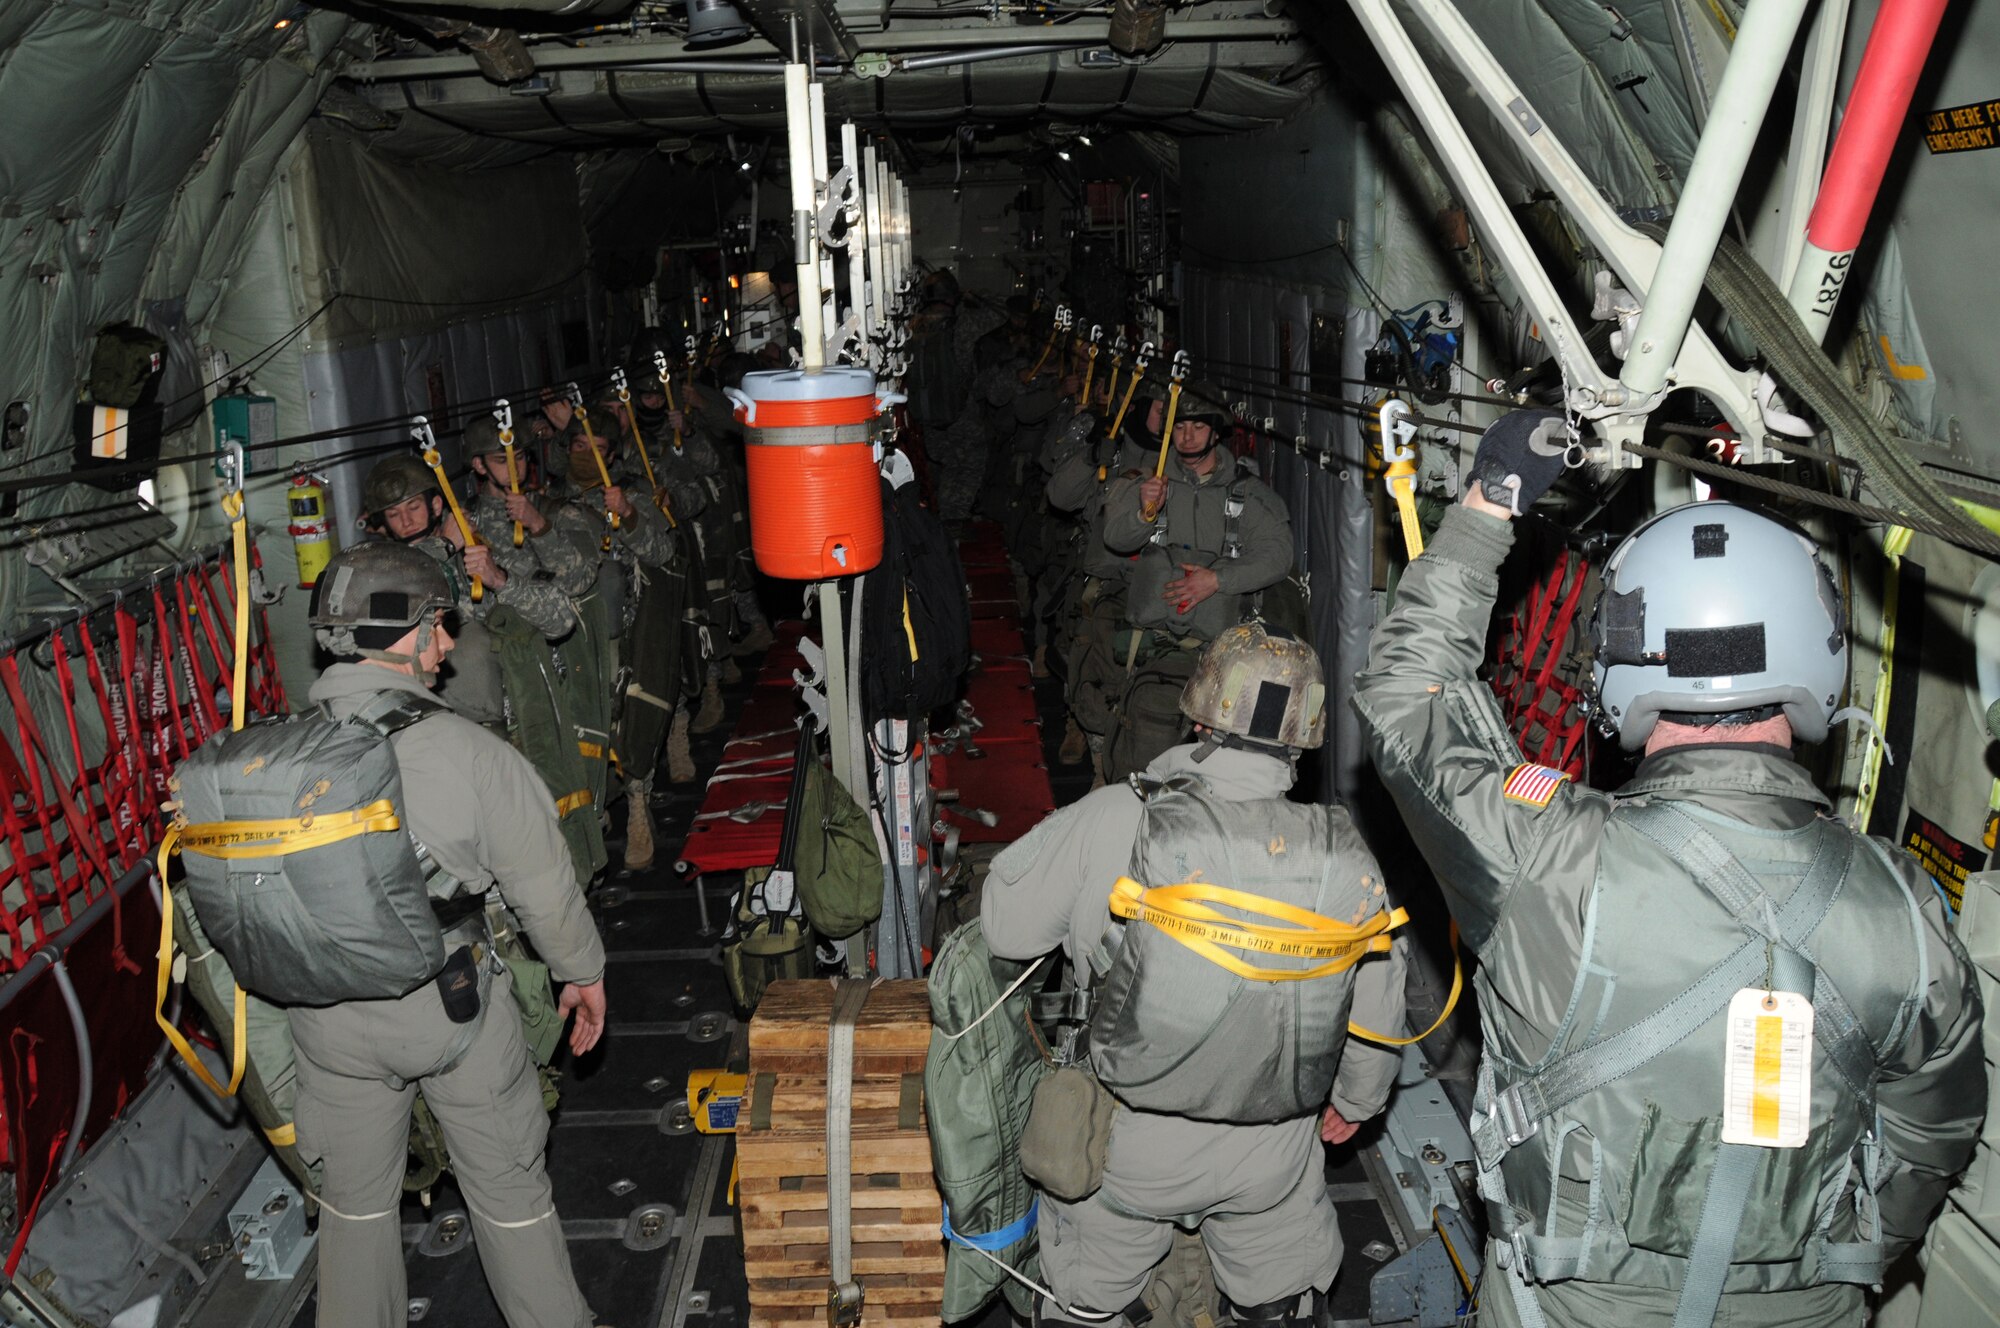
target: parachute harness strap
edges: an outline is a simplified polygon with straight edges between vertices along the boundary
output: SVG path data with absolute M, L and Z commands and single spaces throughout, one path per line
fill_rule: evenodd
M 417 415 L 412 426 L 412 435 L 418 446 L 423 461 L 432 471 L 467 548 L 483 544 L 464 513 L 454 486 L 446 474 L 432 429 L 425 417 Z M 484 598 L 484 587 L 479 577 L 470 575 L 470 599 L 476 603 Z
M 518 496 L 520 492 L 519 471 L 515 456 L 511 406 L 506 398 L 496 400 L 493 412 L 498 428 L 498 436 L 505 454 L 508 471 L 508 485 L 510 493 Z M 512 527 L 512 542 L 517 549 L 524 544 L 525 532 L 522 522 L 514 521 Z

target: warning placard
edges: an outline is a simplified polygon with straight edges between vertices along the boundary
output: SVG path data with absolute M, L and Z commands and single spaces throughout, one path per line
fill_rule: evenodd
M 1936 110 L 1925 117 L 1924 136 L 1928 150 L 1934 155 L 1990 149 L 2000 145 L 2000 100 L 1989 100 Z
M 1907 814 L 1902 844 L 1941 885 L 1954 911 L 1961 907 L 1967 875 L 1984 868 L 1985 855 L 1982 850 L 1947 833 L 1931 819 L 1912 810 Z

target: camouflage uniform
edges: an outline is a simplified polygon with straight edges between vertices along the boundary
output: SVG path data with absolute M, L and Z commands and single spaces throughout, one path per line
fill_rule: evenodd
M 583 541 L 573 531 L 565 532 L 550 519 L 550 528 L 539 536 L 525 533 L 519 549 L 513 545 L 513 523 L 502 497 L 483 492 L 465 507 L 467 517 L 477 532 L 493 549 L 502 566 L 513 576 L 512 564 L 530 557 L 562 595 L 571 597 L 588 593 L 596 580 L 597 540 Z

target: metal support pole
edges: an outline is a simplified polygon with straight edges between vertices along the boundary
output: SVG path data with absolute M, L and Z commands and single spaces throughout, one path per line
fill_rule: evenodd
M 799 319 L 804 367 L 810 371 L 824 367 L 824 342 L 816 228 L 814 221 L 816 206 L 809 69 L 805 64 L 795 63 L 785 66 L 784 77 L 788 141 L 788 158 L 794 231 L 794 259 L 799 301 Z
M 808 86 L 808 109 L 812 143 L 812 155 L 816 208 L 824 202 L 831 174 L 828 137 L 826 129 L 823 83 L 813 82 Z M 831 252 L 823 245 L 817 245 L 819 268 L 819 288 L 822 294 L 822 341 L 835 335 L 840 323 L 834 264 Z M 822 351 L 822 363 L 831 358 L 831 346 Z
M 849 687 L 842 605 L 837 581 L 824 581 L 817 585 L 819 616 L 826 658 L 826 691 L 829 713 L 828 733 L 832 772 L 837 780 L 859 800 L 865 795 L 865 787 L 858 788 L 850 781 L 856 731 L 848 724 L 847 701 Z
M 1789 301 L 1810 330 L 1823 340 L 1830 327 L 1854 253 L 1862 237 L 1925 62 L 1933 45 L 1947 0 L 1884 0 L 1867 43 L 1836 141 L 1807 226 L 1802 251 L 1788 287 Z
M 1779 285 L 1788 287 L 1797 271 L 1804 242 L 1805 220 L 1810 214 L 1826 162 L 1833 109 L 1838 88 L 1846 27 L 1850 8 L 1849 0 L 1822 0 L 1809 30 L 1788 150 L 1781 219 L 1783 230 L 1780 250 L 1772 274 Z
M 871 312 L 874 330 L 886 339 L 889 328 L 888 307 L 884 277 L 885 263 L 884 231 L 885 223 L 880 184 L 880 167 L 875 147 L 872 143 L 863 148 L 861 176 L 864 189 L 864 223 L 866 230 L 868 285 L 867 302 Z
M 1647 291 L 1620 380 L 1630 394 L 1644 401 L 1663 389 L 1680 352 L 1715 249 L 1732 210 L 1747 163 L 1809 0 L 1754 0 L 1746 9 L 1666 240 L 1654 282 Z
M 862 340 L 864 353 L 872 357 L 870 342 L 874 326 L 872 310 L 868 298 L 866 273 L 867 251 L 873 230 L 865 223 L 865 208 L 856 205 L 847 212 L 848 294 Z M 841 161 L 853 180 L 857 198 L 862 197 L 866 185 L 856 126 L 849 120 L 841 126 Z

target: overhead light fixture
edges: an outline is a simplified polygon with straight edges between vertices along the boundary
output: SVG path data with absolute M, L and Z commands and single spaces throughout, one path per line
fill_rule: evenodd
M 1057 155 L 1061 160 L 1066 161 L 1071 160 L 1071 153 L 1065 149 L 1058 149 Z
M 1079 133 L 1076 140 L 1082 145 L 1086 147 L 1093 146 L 1092 140 L 1087 133 Z
M 710 48 L 731 44 L 748 38 L 751 34 L 750 26 L 730 0 L 687 0 L 688 25 L 686 43 L 689 48 Z

